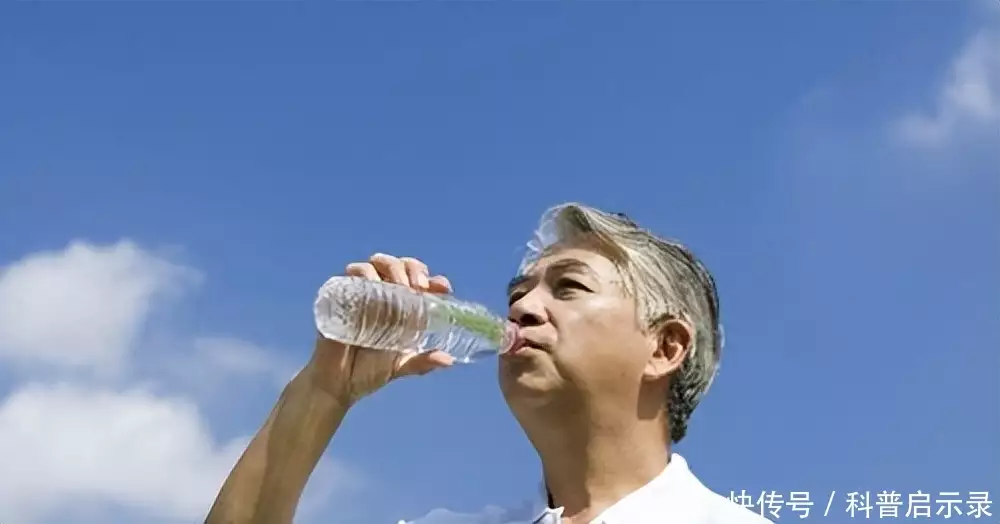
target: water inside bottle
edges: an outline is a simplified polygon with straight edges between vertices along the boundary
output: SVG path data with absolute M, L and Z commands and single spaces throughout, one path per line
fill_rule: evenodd
M 422 350 L 439 349 L 451 355 L 459 362 L 468 363 L 485 357 L 499 354 L 509 349 L 516 339 L 517 335 L 516 326 L 495 315 L 485 308 L 476 304 L 455 301 L 437 297 L 430 297 L 427 303 L 426 317 L 429 321 L 418 346 Z
M 324 337 L 364 348 L 396 351 L 414 349 L 421 351 L 440 350 L 452 355 L 458 362 L 466 363 L 507 351 L 517 338 L 517 327 L 478 304 L 461 301 L 449 297 L 416 291 L 406 286 L 351 277 L 333 277 L 321 288 L 314 306 L 317 328 Z

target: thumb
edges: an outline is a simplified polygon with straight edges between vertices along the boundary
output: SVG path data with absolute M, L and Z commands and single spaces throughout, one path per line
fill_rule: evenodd
M 397 378 L 412 375 L 422 375 L 434 370 L 445 367 L 450 367 L 455 361 L 454 357 L 442 351 L 435 350 L 430 352 L 422 353 L 418 353 L 414 351 L 407 351 L 399 358 L 393 378 Z

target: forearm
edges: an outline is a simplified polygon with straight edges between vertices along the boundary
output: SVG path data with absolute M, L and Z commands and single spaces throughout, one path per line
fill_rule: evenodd
M 317 385 L 311 366 L 307 366 L 286 387 L 265 423 L 250 444 L 226 480 L 206 519 L 206 524 L 290 524 L 307 481 L 348 409 L 347 404 Z

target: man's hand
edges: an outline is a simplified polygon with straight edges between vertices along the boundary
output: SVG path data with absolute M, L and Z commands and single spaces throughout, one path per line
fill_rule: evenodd
M 409 375 L 421 375 L 442 367 L 450 366 L 455 361 L 451 356 L 440 351 L 419 353 L 415 351 L 397 352 L 354 347 L 324 338 L 320 335 L 317 339 L 310 369 L 313 378 L 320 387 L 349 405 L 380 388 L 393 379 Z M 348 264 L 345 270 L 346 275 L 405 285 L 417 290 L 443 294 L 452 293 L 451 283 L 442 275 L 431 276 L 426 265 L 418 259 L 406 257 L 399 258 L 379 253 L 370 257 L 368 261 Z
M 424 373 L 453 364 L 453 358 L 442 352 L 397 352 L 351 347 L 319 336 L 311 361 L 286 387 L 273 410 L 226 480 L 206 519 L 206 524 L 291 524 L 302 492 L 308 479 L 349 408 L 360 398 L 373 392 L 395 378 Z M 451 285 L 444 276 L 430 277 L 426 265 L 415 259 L 376 254 L 369 261 L 349 264 L 345 274 L 380 281 L 392 282 L 435 293 L 451 293 Z

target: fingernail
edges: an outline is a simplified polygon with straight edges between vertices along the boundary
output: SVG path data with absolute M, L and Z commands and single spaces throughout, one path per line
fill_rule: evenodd
M 419 287 L 425 289 L 429 288 L 429 282 L 428 278 L 425 274 L 421 273 L 417 275 L 417 282 Z

